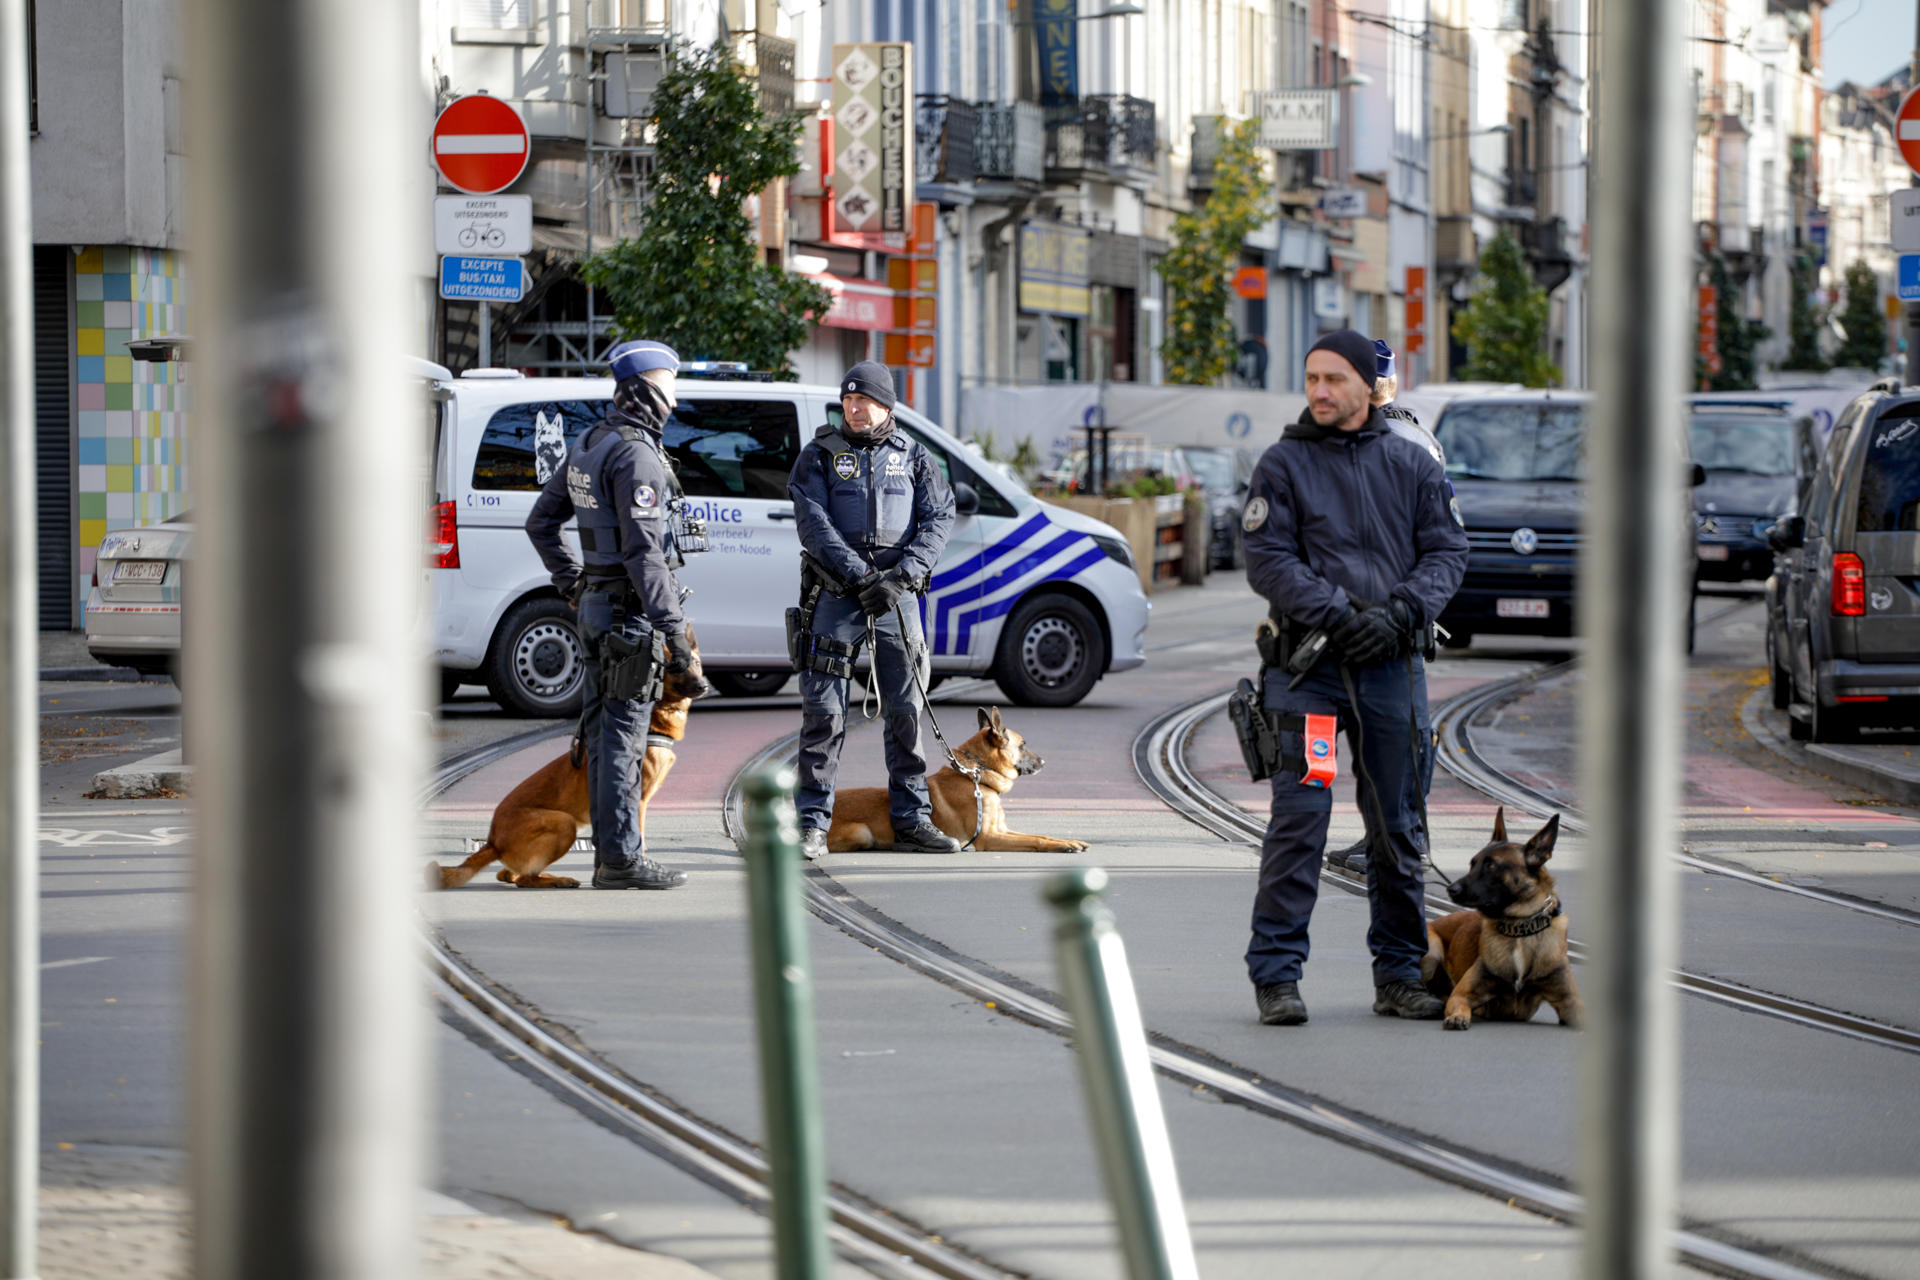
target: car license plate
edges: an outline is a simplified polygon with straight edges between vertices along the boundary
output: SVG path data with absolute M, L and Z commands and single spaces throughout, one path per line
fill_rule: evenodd
M 1723 544 L 1699 544 L 1698 549 L 1698 558 L 1702 561 L 1726 561 L 1729 557 L 1729 547 Z
M 163 561 L 123 561 L 116 564 L 112 580 L 116 583 L 158 583 L 163 581 L 168 564 Z
M 1496 616 L 1504 618 L 1518 618 L 1543 619 L 1549 617 L 1549 601 L 1542 599 L 1523 599 L 1501 598 L 1496 600 Z

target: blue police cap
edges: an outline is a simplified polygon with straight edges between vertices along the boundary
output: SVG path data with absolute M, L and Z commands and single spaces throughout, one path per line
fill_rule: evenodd
M 609 356 L 610 370 L 616 381 L 623 381 L 649 371 L 663 369 L 678 373 L 680 361 L 675 351 L 664 343 L 648 340 L 624 342 L 613 349 Z
M 1375 339 L 1374 344 L 1376 363 L 1375 379 L 1381 379 L 1393 376 L 1395 356 L 1393 349 L 1383 340 Z

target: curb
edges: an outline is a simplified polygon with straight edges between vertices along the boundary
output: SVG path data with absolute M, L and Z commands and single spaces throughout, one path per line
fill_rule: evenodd
M 1910 765 L 1889 768 L 1860 757 L 1859 753 L 1877 749 L 1794 742 L 1763 722 L 1760 700 L 1768 695 L 1767 687 L 1763 686 L 1754 690 L 1741 706 L 1741 720 L 1750 737 L 1797 766 L 1824 773 L 1888 800 L 1909 805 L 1920 805 L 1920 769 Z
M 192 788 L 193 766 L 182 763 L 180 751 L 173 750 L 100 772 L 93 776 L 90 795 L 96 798 L 127 799 L 189 794 Z
M 77 667 L 43 668 L 38 671 L 38 680 L 42 682 L 139 682 L 149 679 L 162 682 L 168 677 L 158 676 L 149 677 L 131 668 L 108 666 L 81 666 Z

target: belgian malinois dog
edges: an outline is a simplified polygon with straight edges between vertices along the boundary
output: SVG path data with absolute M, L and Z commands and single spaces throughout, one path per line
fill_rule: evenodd
M 1450 1030 L 1468 1030 L 1475 1016 L 1497 1020 L 1529 1021 L 1543 1001 L 1552 1005 L 1562 1025 L 1573 1027 L 1584 1021 L 1585 1012 L 1568 959 L 1568 921 L 1554 893 L 1554 880 L 1545 868 L 1557 838 L 1560 815 L 1556 815 L 1523 845 L 1508 840 L 1502 809 L 1497 812 L 1490 843 L 1473 857 L 1466 875 L 1447 887 L 1449 898 L 1469 910 L 1453 913 L 1427 926 L 1429 946 L 1421 971 L 1428 990 L 1445 999 L 1444 1026 Z
M 427 864 L 426 881 L 428 889 L 451 889 L 465 884 L 496 858 L 503 864 L 496 879 L 523 888 L 576 888 L 580 882 L 572 877 L 546 874 L 546 868 L 566 854 L 591 820 L 584 745 L 577 754 L 571 748 L 514 788 L 495 808 L 486 842 L 461 864 L 444 868 L 434 861 Z M 669 672 L 662 695 L 653 708 L 648 729 L 649 743 L 643 758 L 639 822 L 644 833 L 647 805 L 663 784 L 677 757 L 673 748 L 650 740 L 659 737 L 676 743 L 684 737 L 691 701 L 686 689 L 687 676 Z M 695 672 L 699 671 L 696 646 Z
M 978 711 L 979 731 L 954 751 L 961 762 L 979 770 L 979 803 L 972 779 L 949 765 L 927 778 L 933 823 L 942 831 L 974 849 L 990 852 L 1083 852 L 1089 847 L 1086 842 L 1008 831 L 1002 798 L 1018 778 L 1038 771 L 1045 762 L 1026 748 L 1023 737 L 1005 727 L 998 707 Z M 862 788 L 837 791 L 826 844 L 830 853 L 890 848 L 894 838 L 886 788 Z

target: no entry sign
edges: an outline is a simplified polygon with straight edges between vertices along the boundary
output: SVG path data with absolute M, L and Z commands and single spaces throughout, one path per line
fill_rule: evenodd
M 431 132 L 432 159 L 446 182 L 465 193 L 480 195 L 501 191 L 517 180 L 527 165 L 530 150 L 528 130 L 518 111 L 510 103 L 485 95 L 471 95 L 454 100 L 441 112 Z
M 1920 89 L 1910 90 L 1901 103 L 1896 115 L 1895 128 L 1897 142 L 1903 157 L 1911 169 L 1920 175 Z

